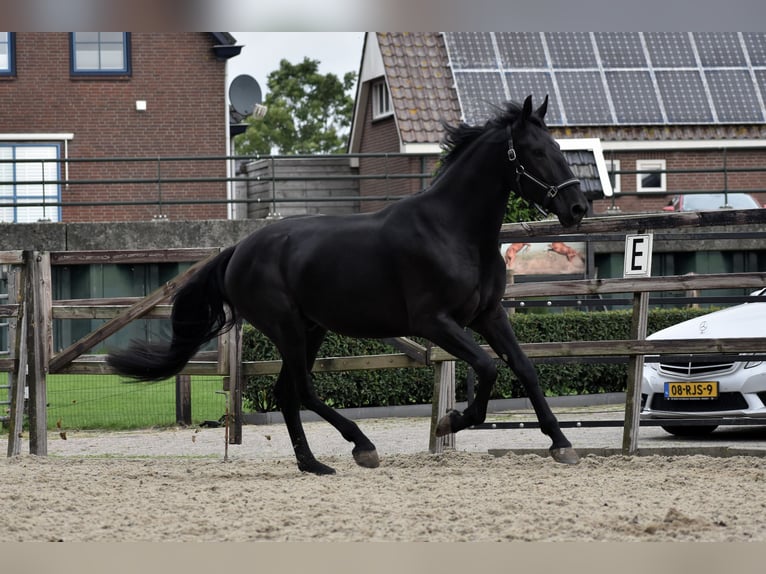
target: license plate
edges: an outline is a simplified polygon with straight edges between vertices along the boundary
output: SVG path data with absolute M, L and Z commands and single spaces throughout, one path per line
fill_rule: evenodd
M 664 386 L 664 397 L 670 399 L 709 399 L 718 397 L 718 381 L 702 381 L 700 382 L 666 382 Z

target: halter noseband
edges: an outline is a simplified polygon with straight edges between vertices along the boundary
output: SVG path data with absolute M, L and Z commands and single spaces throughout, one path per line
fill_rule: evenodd
M 521 192 L 521 178 L 525 177 L 530 180 L 538 186 L 546 190 L 546 194 L 541 205 L 533 201 L 532 202 L 536 209 L 546 218 L 549 214 L 548 209 L 551 202 L 557 195 L 559 191 L 569 186 L 576 185 L 580 183 L 579 179 L 573 178 L 569 179 L 557 185 L 553 185 L 549 184 L 529 173 L 519 161 L 515 150 L 513 144 L 510 126 L 507 126 L 508 144 L 508 158 L 511 163 L 515 165 L 516 181 L 517 189 Z

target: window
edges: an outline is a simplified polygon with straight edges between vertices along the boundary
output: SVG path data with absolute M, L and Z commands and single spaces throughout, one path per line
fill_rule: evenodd
M 60 200 L 60 186 L 57 182 L 60 178 L 59 164 L 60 148 L 59 144 L 17 143 L 0 143 L 0 199 L 0 222 L 34 222 L 42 220 L 60 221 L 60 205 L 46 205 L 46 203 L 58 204 Z
M 0 32 L 0 76 L 9 76 L 14 75 L 15 71 L 14 38 L 14 33 L 8 32 Z
M 617 160 L 605 158 L 605 162 L 607 170 L 612 187 L 613 193 L 619 193 L 621 190 L 621 174 L 619 173 L 620 169 L 620 160 Z
M 73 74 L 130 74 L 130 38 L 128 33 L 116 32 L 97 32 L 81 33 L 71 33 L 71 70 Z
M 381 79 L 372 84 L 373 111 L 373 119 L 377 119 L 391 115 L 393 112 L 389 92 L 385 80 Z
M 662 192 L 666 191 L 666 164 L 665 160 L 636 160 L 636 171 L 637 191 L 654 192 Z

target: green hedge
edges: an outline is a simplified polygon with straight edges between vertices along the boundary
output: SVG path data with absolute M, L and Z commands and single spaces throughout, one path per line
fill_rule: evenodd
M 433 386 L 433 369 L 429 367 L 334 373 L 318 373 L 313 376 L 317 392 L 328 404 L 337 408 L 421 404 L 431 402 Z M 583 312 L 568 311 L 561 313 L 518 313 L 511 315 L 511 322 L 520 342 L 543 342 L 620 339 L 628 339 L 631 315 L 629 311 Z M 548 397 L 625 391 L 627 378 L 626 366 L 622 364 L 580 363 L 538 364 L 537 369 L 543 390 Z M 330 357 L 381 354 L 395 352 L 392 348 L 377 340 L 349 338 L 330 333 L 320 349 L 319 357 Z M 277 410 L 272 391 L 275 376 L 250 376 L 246 384 L 245 395 L 249 408 L 259 411 Z M 242 357 L 248 361 L 278 359 L 279 355 L 271 342 L 250 326 L 245 326 Z M 710 309 L 657 309 L 650 312 L 648 326 L 649 333 L 710 311 Z M 509 369 L 502 366 L 492 398 L 517 398 L 525 396 L 523 389 Z M 466 399 L 467 366 L 462 362 L 457 363 L 456 393 L 458 402 Z

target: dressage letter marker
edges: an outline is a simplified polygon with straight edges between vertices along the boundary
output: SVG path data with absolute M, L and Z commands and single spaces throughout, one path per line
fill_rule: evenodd
M 653 239 L 653 234 L 641 234 L 637 235 L 626 235 L 624 262 L 624 277 L 649 277 L 651 274 L 651 266 Z

